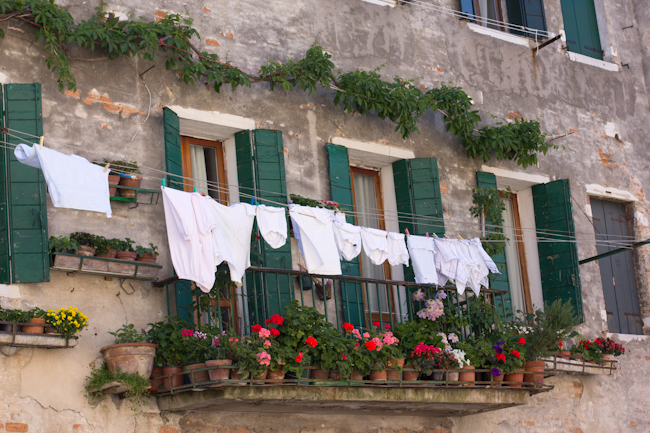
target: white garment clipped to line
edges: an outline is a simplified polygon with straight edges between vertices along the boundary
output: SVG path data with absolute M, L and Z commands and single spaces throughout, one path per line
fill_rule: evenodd
M 305 260 L 307 271 L 314 274 L 327 275 L 341 275 L 340 256 L 334 233 L 334 212 L 326 209 L 290 204 L 289 210 L 298 246 Z

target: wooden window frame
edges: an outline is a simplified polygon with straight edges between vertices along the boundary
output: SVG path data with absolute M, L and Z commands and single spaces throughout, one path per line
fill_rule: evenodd
M 380 171 L 351 166 L 350 169 L 350 176 L 351 182 L 353 203 L 355 210 L 355 224 L 359 226 L 356 214 L 356 199 L 354 177 L 355 173 L 374 177 L 377 205 L 377 215 L 379 222 L 380 230 L 386 230 L 384 215 L 383 197 L 381 185 Z M 371 311 L 367 296 L 365 283 L 362 283 L 362 288 L 364 303 L 364 312 L 367 323 L 380 320 L 379 313 Z M 390 304 L 394 310 L 390 313 L 381 313 L 381 318 L 383 322 L 390 323 L 390 316 L 393 315 L 393 319 L 396 320 L 395 301 L 392 286 L 388 286 L 390 297 Z M 386 260 L 383 265 L 384 269 L 384 280 L 391 280 L 391 266 Z M 363 275 L 363 265 L 362 260 L 359 260 L 359 264 L 361 275 Z M 381 308 L 381 301 L 377 300 L 380 306 Z M 366 254 L 362 250 L 361 254 Z
M 530 287 L 530 283 L 527 270 L 527 265 L 524 247 L 523 232 L 521 228 L 521 224 L 517 196 L 515 193 L 511 193 L 505 194 L 501 191 L 498 192 L 500 197 L 512 200 L 513 210 L 513 218 L 515 222 L 515 232 L 517 248 L 520 262 L 520 270 L 522 275 L 522 279 L 526 312 L 528 314 L 533 314 L 533 309 Z
M 500 22 L 504 22 L 503 5 L 501 0 L 494 0 L 496 17 L 496 20 Z M 484 17 L 481 13 L 480 0 L 473 0 L 474 9 L 475 11 L 475 15 L 483 19 L 487 19 L 487 13 Z M 502 26 L 488 23 L 488 29 L 491 25 L 496 27 L 500 31 L 507 31 L 507 29 Z
M 193 187 L 192 172 L 190 150 L 190 145 L 194 144 L 206 147 L 210 147 L 215 149 L 217 157 L 217 168 L 220 186 L 219 193 L 219 200 L 221 204 L 228 205 L 228 189 L 225 182 L 226 178 L 223 145 L 221 141 L 212 141 L 185 136 L 181 136 L 181 142 L 182 164 L 184 180 L 184 190 L 187 192 L 193 192 Z

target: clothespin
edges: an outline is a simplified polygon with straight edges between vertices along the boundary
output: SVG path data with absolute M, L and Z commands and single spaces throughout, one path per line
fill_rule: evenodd
M 197 192 L 197 188 L 195 186 L 193 189 L 194 194 L 195 193 Z
M 255 205 L 255 197 L 252 197 L 250 201 L 250 205 Z
M 457 236 L 459 240 L 465 240 L 459 235 Z
M 434 238 L 438 238 L 437 234 L 435 233 L 433 233 Z
M 426 232 L 426 237 L 429 238 L 429 234 L 430 233 Z
M 162 189 L 166 188 L 165 187 L 165 178 L 162 178 Z
M 105 174 L 108 169 L 110 165 L 110 163 L 107 163 L 105 167 L 104 168 L 103 172 L 104 172 Z
M 39 145 L 41 150 L 43 148 L 44 136 L 41 136 L 39 140 Z
M 408 229 L 407 228 L 404 230 L 406 235 L 410 237 L 410 234 Z
M 200 193 L 203 197 L 207 197 L 205 193 L 202 191 Z
M 449 238 L 446 233 L 444 236 L 444 238 L 449 239 Z

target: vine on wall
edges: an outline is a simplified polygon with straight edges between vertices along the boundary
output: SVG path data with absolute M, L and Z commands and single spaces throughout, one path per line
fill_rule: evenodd
M 503 219 L 502 214 L 505 209 L 505 204 L 500 200 L 499 191 L 495 188 L 486 188 L 480 187 L 473 189 L 473 205 L 470 209 L 471 215 L 476 218 L 484 218 L 486 235 L 481 238 L 482 244 L 487 254 L 491 257 L 502 253 L 505 249 L 507 239 L 503 233 Z M 506 191 L 501 192 L 505 195 L 510 194 Z
M 121 21 L 116 17 L 111 19 L 101 5 L 91 18 L 75 24 L 70 13 L 50 0 L 0 0 L 0 21 L 19 19 L 36 25 L 35 39 L 43 43 L 48 55 L 46 65 L 56 75 L 60 90 L 76 90 L 76 81 L 71 70 L 71 61 L 87 61 L 112 60 L 118 57 L 134 57 L 155 62 L 160 52 L 164 53 L 166 69 L 177 71 L 185 84 L 192 85 L 199 81 L 208 84 L 218 93 L 224 85 L 230 85 L 233 92 L 240 86 L 250 87 L 253 83 L 268 82 L 271 88 L 289 91 L 296 88 L 311 93 L 321 88 L 335 92 L 333 104 L 342 106 L 347 113 L 373 114 L 382 119 L 390 119 L 405 140 L 417 131 L 420 118 L 429 110 L 442 112 L 447 130 L 462 141 L 468 157 L 487 161 L 491 158 L 513 160 L 523 167 L 536 164 L 538 153 L 546 154 L 549 149 L 559 147 L 547 141 L 537 120 L 517 120 L 513 123 L 501 122 L 479 128 L 480 117 L 477 110 L 472 110 L 472 99 L 459 87 L 443 84 L 438 88 L 423 91 L 411 81 L 396 76 L 391 82 L 382 80 L 379 68 L 372 71 L 358 70 L 343 72 L 336 68 L 329 54 L 316 44 L 307 50 L 304 58 L 299 60 L 291 59 L 284 63 L 270 61 L 252 74 L 227 62 L 222 62 L 217 54 L 200 51 L 192 42 L 193 38 L 201 39 L 198 31 L 192 27 L 192 19 L 171 13 L 156 23 L 144 19 Z M 70 45 L 75 45 L 103 53 L 104 57 L 86 58 L 71 58 Z M 0 28 L 0 37 L 4 38 L 4 32 Z

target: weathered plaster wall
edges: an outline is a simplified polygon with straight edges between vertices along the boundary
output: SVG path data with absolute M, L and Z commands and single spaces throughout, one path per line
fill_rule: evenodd
M 570 179 L 574 200 L 585 210 L 589 201 L 584 185 L 597 184 L 627 191 L 639 199 L 633 206 L 633 228 L 640 238 L 650 235 L 650 207 L 644 191 L 650 183 L 647 148 L 649 54 L 648 1 L 601 2 L 610 46 L 616 49 L 615 61 L 630 65 L 614 73 L 569 60 L 559 41 L 541 50 L 535 59 L 529 48 L 473 33 L 464 22 L 410 5 L 386 8 L 355 0 L 302 0 L 288 1 L 230 0 L 133 2 L 109 0 L 107 9 L 152 19 L 168 11 L 189 14 L 204 39 L 196 43 L 241 67 L 254 68 L 268 61 L 300 57 L 315 40 L 331 53 L 337 66 L 344 70 L 385 66 L 381 73 L 388 79 L 396 74 L 429 88 L 449 81 L 464 88 L 485 116 L 539 118 L 545 132 L 570 135 L 555 141 L 567 149 L 552 151 L 525 172 Z M 467 159 L 460 143 L 444 130 L 441 115 L 428 113 L 422 120 L 419 133 L 403 141 L 390 122 L 370 116 L 347 115 L 333 105 L 330 93 L 270 92 L 265 84 L 217 94 L 200 84 L 188 88 L 160 63 L 144 77 L 152 93 L 150 118 L 143 124 L 149 109 L 149 94 L 137 75 L 151 65 L 138 59 L 97 62 L 73 62 L 78 92 L 59 93 L 53 76 L 45 69 L 43 45 L 34 43 L 31 26 L 12 20 L 0 23 L 7 36 L 0 44 L 0 83 L 41 83 L 43 87 L 43 124 L 49 147 L 65 152 L 74 151 L 90 159 L 105 157 L 136 160 L 142 165 L 163 170 L 162 105 L 175 105 L 254 118 L 259 128 L 273 128 L 283 131 L 289 192 L 320 199 L 330 198 L 325 144 L 335 135 L 412 150 L 416 157 L 438 157 L 447 230 L 467 237 L 476 235 L 465 222 L 472 222 L 468 212 L 475 175 L 484 162 Z M 53 271 L 51 283 L 19 285 L 18 290 L 0 289 L 1 306 L 56 308 L 74 304 L 90 317 L 91 327 L 83 333 L 76 349 L 51 351 L 23 349 L 11 357 L 0 356 L 0 431 L 120 432 L 132 429 L 132 414 L 116 400 L 109 399 L 92 408 L 83 396 L 83 382 L 101 347 L 112 342 L 107 333 L 130 321 L 141 327 L 166 315 L 165 295 L 148 283 L 109 281 L 90 276 L 69 277 Z M 434 424 L 418 420 L 348 418 L 334 421 L 329 418 L 228 416 L 185 414 L 159 415 L 153 403 L 139 422 L 139 431 L 169 433 L 177 431 L 396 431 L 503 431 L 576 432 L 637 430 L 650 423 L 650 391 L 643 385 L 650 368 L 649 344 L 643 339 L 627 342 L 628 352 L 622 359 L 622 374 L 606 378 L 565 377 L 549 379 L 556 389 L 534 397 L 528 406 Z M 127 204 L 113 203 L 113 219 L 87 212 L 47 208 L 51 236 L 81 230 L 161 245 L 162 276 L 170 276 L 162 204 L 129 209 Z M 585 322 L 580 331 L 591 339 L 607 329 L 601 313 L 605 306 L 597 263 L 581 266 Z M 635 253 L 643 318 L 650 317 L 650 246 L 644 246 Z M 595 254 L 593 226 L 576 205 L 574 211 L 581 259 Z M 559 0 L 546 0 L 548 30 L 558 33 L 563 27 Z M 77 19 L 88 18 L 99 1 L 74 2 L 61 0 Z M 524 172 L 512 162 L 489 161 L 490 166 Z M 74 55 L 92 58 L 100 54 L 73 48 Z M 157 187 L 159 180 L 145 178 L 143 187 Z M 456 0 L 439 0 L 438 4 L 456 8 Z M 634 29 L 621 30 L 634 22 Z

